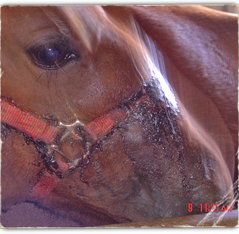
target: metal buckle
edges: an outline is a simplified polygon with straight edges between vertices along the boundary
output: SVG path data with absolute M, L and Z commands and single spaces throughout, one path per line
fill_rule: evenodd
M 62 129 L 62 135 L 52 144 L 47 146 L 47 156 L 50 160 L 50 164 L 56 164 L 58 160 L 54 154 L 54 152 L 56 152 L 63 157 L 63 161 L 67 161 L 67 155 L 66 155 L 60 150 L 58 145 L 56 144 L 63 141 L 67 136 L 71 135 L 76 139 L 82 142 L 84 146 L 84 152 L 82 156 L 72 161 L 67 163 L 68 165 L 69 170 L 73 170 L 77 168 L 83 160 L 87 158 L 90 155 L 92 146 L 93 144 L 91 139 L 84 129 L 84 126 L 78 119 L 75 123 L 67 125 L 67 124 L 60 123 L 58 127 Z

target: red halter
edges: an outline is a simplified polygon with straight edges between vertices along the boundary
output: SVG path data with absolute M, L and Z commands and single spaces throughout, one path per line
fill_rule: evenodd
M 2 100 L 1 105 L 1 121 L 11 126 L 32 137 L 34 141 L 39 140 L 43 141 L 47 144 L 51 144 L 55 139 L 57 135 L 62 130 L 59 128 L 54 126 L 50 126 L 45 120 L 37 118 L 8 103 L 8 102 Z M 122 108 L 118 109 L 114 109 L 102 116 L 89 123 L 88 125 L 84 126 L 85 131 L 89 134 L 93 142 L 97 141 L 108 133 L 112 128 L 114 126 L 123 121 L 126 116 L 126 110 Z
M 61 127 L 56 127 L 48 124 L 45 120 L 23 111 L 19 108 L 11 104 L 4 100 L 1 100 L 1 121 L 11 126 L 32 137 L 34 141 L 40 140 L 44 142 L 48 145 L 52 145 L 58 136 L 62 131 Z M 96 119 L 83 127 L 83 128 L 90 138 L 92 143 L 96 142 L 106 135 L 116 126 L 121 122 L 125 120 L 128 114 L 128 108 L 114 108 L 105 114 Z M 54 189 L 57 184 L 61 179 L 56 173 L 51 173 L 45 170 L 45 172 L 33 188 L 30 194 L 29 199 L 38 201 L 43 199 L 48 196 L 50 192 Z M 54 171 L 63 173 L 69 170 L 69 165 L 61 160 L 57 158 L 58 169 Z M 149 103 L 148 95 L 143 95 L 138 99 L 137 103 L 143 102 L 145 103 Z

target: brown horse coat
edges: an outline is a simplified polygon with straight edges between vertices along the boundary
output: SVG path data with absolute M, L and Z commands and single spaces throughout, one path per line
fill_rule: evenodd
M 63 157 L 65 162 L 70 164 L 81 157 L 84 150 L 83 144 L 80 140 L 79 123 L 85 126 L 119 105 L 126 104 L 146 86 L 147 97 L 141 102 L 133 102 L 134 106 L 132 113 L 105 137 L 97 142 L 88 158 L 72 173 L 68 173 L 56 186 L 43 201 L 31 200 L 29 195 L 32 189 L 46 169 L 35 142 L 21 132 L 5 124 L 2 125 L 2 207 L 5 212 L 14 204 L 24 201 L 30 201 L 77 221 L 80 226 L 91 226 L 189 215 L 188 204 L 192 204 L 195 208 L 192 213 L 200 213 L 200 204 L 210 203 L 231 204 L 234 195 L 230 189 L 234 180 L 235 154 L 237 147 L 237 17 L 197 6 L 170 6 L 148 7 L 124 6 L 88 7 L 84 6 L 64 7 L 2 7 L 2 81 L 2 98 L 43 119 L 51 125 L 74 126 L 59 143 L 60 152 L 54 152 L 56 157 Z M 153 50 L 160 50 L 165 59 L 165 72 L 177 101 L 177 109 L 170 101 L 166 102 L 158 87 L 149 76 L 149 70 L 156 71 L 149 61 L 156 63 L 147 44 L 147 39 L 152 42 Z M 56 53 L 57 62 L 51 63 L 46 55 L 51 50 Z

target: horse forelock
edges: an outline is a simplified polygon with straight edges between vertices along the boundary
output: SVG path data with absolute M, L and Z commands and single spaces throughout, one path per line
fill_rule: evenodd
M 108 38 L 109 39 L 116 44 L 120 47 L 118 48 L 127 47 L 126 51 L 133 62 L 143 82 L 147 82 L 150 68 L 149 62 L 152 58 L 148 49 L 145 45 L 139 28 L 133 18 L 129 18 L 127 22 L 115 18 L 109 14 L 100 6 L 59 6 L 55 8 L 47 7 L 42 9 L 62 34 L 68 36 L 74 36 L 81 41 L 88 51 L 93 54 L 104 40 Z
M 133 18 L 128 16 L 127 20 L 122 20 L 107 12 L 105 9 L 100 6 L 59 6 L 57 8 L 58 12 L 53 14 L 48 12 L 47 14 L 63 34 L 69 34 L 69 31 L 76 36 L 92 54 L 96 51 L 98 46 L 103 43 L 105 39 L 109 39 L 118 45 L 119 52 L 122 46 L 126 46 L 125 52 L 127 52 L 135 67 L 141 80 L 146 84 L 152 82 L 157 85 L 160 97 L 157 98 L 166 98 L 168 103 L 175 111 L 178 108 L 176 98 L 172 91 L 169 83 L 167 79 L 163 56 L 155 44 L 155 42 L 144 32 Z
M 101 7 L 99 6 L 83 6 L 85 7 L 80 6 L 74 7 L 76 6 L 62 6 L 58 7 L 59 10 L 66 18 L 68 25 L 76 36 L 77 37 L 81 40 L 87 49 L 92 53 L 93 51 L 94 43 L 95 45 L 94 40 L 96 40 L 98 44 L 101 39 L 101 35 L 103 30 L 104 24 L 104 15 L 102 14 Z
M 56 7 L 44 7 L 43 10 L 46 14 L 54 23 L 60 32 L 65 35 L 66 34 L 68 35 L 69 33 L 79 39 L 90 52 L 93 53 L 95 49 L 93 48 L 98 45 L 94 42 L 100 43 L 101 39 L 102 39 L 102 35 L 111 36 L 112 38 L 112 33 L 111 33 L 114 29 L 113 24 L 111 24 L 103 9 L 99 6 L 60 6 Z

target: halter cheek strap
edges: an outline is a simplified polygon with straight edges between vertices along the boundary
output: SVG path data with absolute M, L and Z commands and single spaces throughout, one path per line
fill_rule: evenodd
M 29 114 L 14 106 L 9 104 L 8 102 L 2 100 L 1 105 L 1 121 L 11 126 L 32 137 L 34 141 L 39 140 L 43 141 L 47 144 L 51 144 L 54 140 L 56 136 L 60 131 L 60 129 L 56 127 L 52 126 L 51 127 L 48 123 L 41 119 L 39 119 L 34 116 Z
M 120 108 L 118 109 L 116 108 L 101 116 L 88 124 L 84 128 L 84 130 L 88 133 L 94 143 L 106 135 L 113 127 L 117 125 L 125 119 L 127 115 L 127 109 L 125 108 Z

